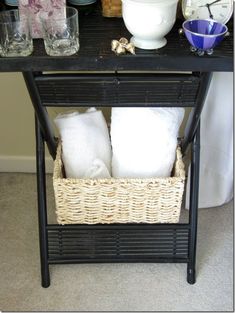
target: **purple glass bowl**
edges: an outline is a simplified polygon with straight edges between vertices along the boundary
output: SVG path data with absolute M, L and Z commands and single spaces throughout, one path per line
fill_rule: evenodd
M 228 31 L 228 29 L 226 25 L 220 23 L 213 20 L 201 20 L 197 19 L 199 20 L 188 20 L 184 22 L 182 26 L 185 34 L 188 40 L 192 46 L 196 49 L 204 51 L 211 50 L 221 42 Z

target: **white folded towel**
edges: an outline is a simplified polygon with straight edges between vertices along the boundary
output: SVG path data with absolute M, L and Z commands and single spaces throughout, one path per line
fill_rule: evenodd
M 72 178 L 109 178 L 111 171 L 111 146 L 109 134 L 106 122 L 101 111 L 94 108 L 92 108 L 83 113 L 75 112 L 67 114 L 60 114 L 55 119 L 55 123 L 58 128 L 62 142 L 62 157 L 65 168 L 66 176 Z
M 183 120 L 184 112 L 184 108 L 113 108 L 111 118 L 111 142 L 113 151 L 112 168 L 112 177 L 138 178 L 159 177 L 166 177 L 170 176 L 175 159 L 177 143 L 177 139 L 179 128 Z

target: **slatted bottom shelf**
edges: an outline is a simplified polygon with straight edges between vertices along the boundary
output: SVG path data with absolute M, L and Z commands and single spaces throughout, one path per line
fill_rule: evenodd
M 48 238 L 49 264 L 68 263 L 84 263 L 107 262 L 188 262 L 188 242 L 189 232 L 188 225 L 173 226 L 173 224 L 168 224 L 168 228 L 163 227 L 167 225 L 154 225 L 156 226 L 140 225 L 137 227 L 134 225 L 118 226 L 108 225 L 104 226 L 100 225 L 85 226 L 77 225 L 56 226 L 54 225 L 48 226 Z

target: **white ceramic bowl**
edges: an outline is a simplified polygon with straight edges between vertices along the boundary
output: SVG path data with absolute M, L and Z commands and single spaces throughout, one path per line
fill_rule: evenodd
M 132 35 L 131 41 L 136 47 L 144 49 L 157 49 L 162 47 L 166 45 L 167 41 L 164 37 L 172 28 L 174 24 L 176 19 L 176 15 L 177 7 L 178 0 L 122 0 L 122 9 L 124 22 L 127 28 Z

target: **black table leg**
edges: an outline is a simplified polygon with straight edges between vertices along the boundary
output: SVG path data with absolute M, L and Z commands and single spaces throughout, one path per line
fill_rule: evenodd
M 197 234 L 198 212 L 198 205 L 199 185 L 199 181 L 200 159 L 200 122 L 199 122 L 192 146 L 191 168 L 190 187 L 190 193 L 189 216 L 190 229 L 189 234 L 189 259 L 187 269 L 187 280 L 189 284 L 194 284 L 196 280 L 195 275 L 196 254 Z
M 38 204 L 38 210 L 39 232 L 40 255 L 41 263 L 41 271 L 42 287 L 49 287 L 50 283 L 50 279 L 48 259 L 48 246 L 47 223 L 47 213 L 46 192 L 46 188 L 45 165 L 45 149 L 44 140 L 42 134 L 41 128 L 38 121 L 36 116 L 35 120 L 36 130 L 36 148 L 37 170 L 37 182 Z

